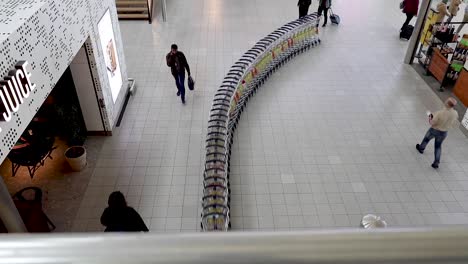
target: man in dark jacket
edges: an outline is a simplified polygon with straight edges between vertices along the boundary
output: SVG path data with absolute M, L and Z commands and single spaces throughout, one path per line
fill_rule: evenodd
M 178 47 L 175 43 L 171 47 L 171 52 L 167 54 L 166 58 L 167 66 L 171 68 L 171 72 L 175 79 L 177 88 L 178 89 L 177 96 L 181 96 L 182 103 L 185 104 L 185 71 L 186 69 L 189 77 L 191 75 L 189 66 L 187 60 L 185 56 L 182 52 L 178 51 Z
M 297 6 L 298 4 L 299 10 L 299 18 L 301 18 L 307 15 L 308 14 L 308 10 L 311 4 L 311 0 L 299 0 Z

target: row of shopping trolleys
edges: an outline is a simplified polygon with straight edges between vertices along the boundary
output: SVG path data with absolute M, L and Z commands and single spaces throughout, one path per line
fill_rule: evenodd
M 208 124 L 206 144 L 206 157 L 203 186 L 202 209 L 201 215 L 202 219 L 201 228 L 205 231 L 227 231 L 230 227 L 230 187 L 229 183 L 231 148 L 233 141 L 233 135 L 242 112 L 246 104 L 251 97 L 273 72 L 297 55 L 319 44 L 320 40 L 317 33 L 298 43 L 294 43 L 285 50 L 273 58 L 265 68 L 255 74 L 249 83 L 242 84 L 245 77 L 252 72 L 259 61 L 276 47 L 289 39 L 302 30 L 310 30 L 310 27 L 317 27 L 318 21 L 316 14 L 312 14 L 298 20 L 291 22 L 276 30 L 258 42 L 235 63 L 225 77 L 221 85 L 215 94 Z M 236 91 L 241 84 L 244 85 L 242 94 L 235 99 Z M 237 100 L 237 103 L 233 109 L 233 100 Z

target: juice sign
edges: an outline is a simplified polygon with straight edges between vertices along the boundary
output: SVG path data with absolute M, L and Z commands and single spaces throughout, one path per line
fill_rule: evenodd
M 11 122 L 12 114 L 18 111 L 20 106 L 24 101 L 24 99 L 28 98 L 33 90 L 36 88 L 36 85 L 31 82 L 31 73 L 27 71 L 26 67 L 29 63 L 26 61 L 19 61 L 11 71 L 9 71 L 8 76 L 4 77 L 3 80 L 0 80 L 0 120 L 6 122 Z M 0 127 L 0 133 L 2 130 Z

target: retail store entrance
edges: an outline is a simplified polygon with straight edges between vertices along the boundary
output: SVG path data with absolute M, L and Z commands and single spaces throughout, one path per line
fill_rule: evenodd
M 414 56 L 410 59 L 414 68 L 441 99 L 445 100 L 450 97 L 456 98 L 459 102 L 456 108 L 463 126 L 463 131 L 468 137 L 468 117 L 467 112 L 468 100 L 468 26 L 466 26 L 468 19 L 468 4 L 461 1 L 454 1 L 431 0 L 429 9 L 425 12 L 420 12 L 426 16 L 417 19 L 423 22 L 418 40 L 413 39 L 410 45 L 409 50 L 413 49 Z M 412 38 L 416 38 L 419 34 L 414 34 Z M 417 45 L 412 48 L 411 44 Z
M 29 232 L 47 232 L 57 228 L 65 231 L 70 223 L 54 221 L 56 215 L 60 215 L 60 219 L 67 219 L 67 212 L 71 221 L 77 211 L 69 210 L 79 206 L 73 197 L 83 192 L 87 182 L 84 178 L 87 172 L 86 163 L 86 149 L 84 145 L 89 134 L 105 134 L 104 127 L 87 57 L 86 49 L 82 47 L 68 68 L 64 72 L 31 121 L 0 166 L 0 173 L 9 193 L 14 197 L 14 203 L 20 214 L 26 227 Z M 74 159 L 81 159 L 81 167 L 75 167 Z M 69 152 L 78 156 L 71 159 Z M 6 231 L 0 223 L 0 232 Z

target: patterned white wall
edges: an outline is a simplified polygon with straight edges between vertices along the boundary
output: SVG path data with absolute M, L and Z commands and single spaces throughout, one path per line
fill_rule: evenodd
M 102 50 L 100 46 L 97 24 L 109 7 L 115 36 L 116 47 L 120 61 L 123 80 L 127 80 L 126 66 L 115 4 L 115 0 L 0 0 L 0 74 L 5 77 L 18 61 L 25 60 L 31 63 L 28 67 L 32 74 L 31 80 L 38 86 L 21 106 L 10 122 L 0 122 L 1 131 L 0 136 L 0 162 L 4 160 L 9 151 L 31 120 L 51 91 L 82 45 L 85 44 L 89 56 L 95 86 L 98 93 L 98 98 L 102 101 L 105 108 L 104 115 L 105 126 L 108 131 L 112 130 L 123 102 L 125 90 L 123 87 L 114 106 L 109 84 Z M 126 87 L 126 81 L 122 86 Z

